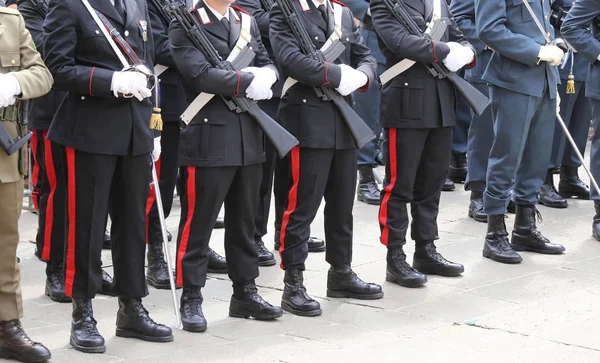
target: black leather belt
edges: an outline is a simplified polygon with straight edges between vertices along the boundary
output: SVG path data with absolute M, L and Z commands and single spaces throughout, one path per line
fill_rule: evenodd
M 98 11 L 96 11 L 97 15 L 104 25 L 110 34 L 114 41 L 118 44 L 128 57 L 131 61 L 133 65 L 142 65 L 144 64 L 132 48 L 107 18 L 106 16 Z

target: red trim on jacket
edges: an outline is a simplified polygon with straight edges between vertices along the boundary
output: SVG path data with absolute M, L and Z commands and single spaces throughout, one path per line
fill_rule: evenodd
M 432 63 L 433 64 L 434 64 L 439 61 L 438 57 L 437 56 L 436 45 L 435 41 L 432 41 L 433 47 L 433 55 L 434 59 Z
M 90 74 L 89 83 L 89 92 L 90 96 L 94 96 L 93 91 L 93 75 L 96 67 L 92 67 Z
M 323 87 L 329 84 L 330 84 L 330 82 L 328 78 L 328 64 L 329 63 L 325 62 L 325 74 L 324 72 L 325 83 L 320 86 Z

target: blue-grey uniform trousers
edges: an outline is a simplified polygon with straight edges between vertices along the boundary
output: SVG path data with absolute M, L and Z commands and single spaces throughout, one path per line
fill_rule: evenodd
M 487 215 L 506 214 L 510 196 L 509 192 L 514 183 L 513 193 L 517 204 L 536 204 L 539 187 L 544 181 L 550 156 L 555 123 L 556 99 L 550 98 L 548 85 L 546 83 L 542 97 L 531 96 L 515 92 L 496 86 L 490 86 L 491 111 L 494 122 L 494 139 L 489 157 L 486 188 L 484 195 L 484 208 Z
M 467 177 L 465 183 L 465 189 L 483 193 L 486 185 L 486 176 L 488 165 L 488 160 L 494 137 L 493 121 L 492 116 L 491 107 L 488 107 L 480 117 L 471 112 L 472 117 L 468 131 L 468 139 L 467 150 L 468 168 Z M 485 95 L 489 95 L 489 86 L 485 83 L 472 83 L 473 86 Z
M 453 132 L 452 153 L 468 153 L 468 136 L 470 125 L 472 120 L 470 107 L 462 95 L 456 92 L 456 123 L 453 128 Z M 487 91 L 483 94 L 487 94 Z
M 592 111 L 592 116 L 594 129 L 594 133 L 592 138 L 591 149 L 591 158 L 590 156 L 591 163 L 590 168 L 593 176 L 596 181 L 600 180 L 600 132 L 598 131 L 600 126 L 600 100 L 591 99 Z M 596 200 L 600 200 L 600 196 L 594 187 L 592 185 L 591 190 L 591 199 Z
M 589 130 L 589 126 L 591 118 L 591 107 L 589 99 L 585 95 L 585 82 L 575 82 L 575 94 L 566 94 L 566 89 L 567 83 L 564 79 L 562 83 L 558 88 L 561 99 L 561 108 L 560 113 L 572 136 L 581 154 L 584 155 Z M 581 162 L 570 144 L 557 120 L 554 134 L 554 138 L 550 162 L 549 169 L 563 165 L 575 167 L 581 166 Z

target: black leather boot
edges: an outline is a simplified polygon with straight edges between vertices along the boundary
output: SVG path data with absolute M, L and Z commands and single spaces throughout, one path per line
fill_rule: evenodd
M 234 285 L 234 293 L 231 297 L 229 311 L 229 317 L 246 318 L 252 317 L 258 320 L 272 320 L 280 317 L 284 314 L 282 310 L 279 306 L 274 306 L 265 301 L 257 292 L 257 288 L 254 281 L 249 281 L 242 285 Z
M 217 218 L 214 227 L 214 229 L 221 229 L 225 228 L 225 222 L 224 218 Z
M 81 299 L 73 298 L 73 304 L 72 323 L 70 341 L 71 346 L 76 350 L 86 353 L 104 353 L 106 349 L 104 338 L 101 336 L 96 327 L 97 323 L 93 316 L 93 312 L 91 299 Z
M 105 231 L 103 239 L 103 249 L 111 249 L 111 236 L 109 232 L 107 231 Z
M 103 269 L 102 272 L 102 282 L 101 289 L 99 292 L 99 294 L 110 296 L 117 296 L 117 294 L 114 290 L 114 285 L 112 277 Z
M 448 178 L 446 178 L 445 182 L 442 188 L 442 191 L 454 191 L 455 189 L 455 185 L 453 181 Z
M 514 197 L 515 196 L 511 194 L 507 208 L 507 212 L 511 214 L 515 214 L 516 210 L 516 205 Z
M 258 257 L 258 265 L 263 267 L 276 265 L 276 262 L 274 256 L 265 246 L 263 241 L 261 237 L 255 237 L 255 246 Z
M 48 262 L 46 268 L 46 275 L 47 277 L 45 287 L 45 295 L 49 297 L 52 300 L 58 302 L 71 302 L 71 298 L 65 295 L 65 287 L 64 283 L 65 279 L 64 268 L 62 265 L 53 265 Z
M 396 283 L 402 286 L 412 288 L 424 285 L 427 281 L 426 275 L 416 270 L 406 262 L 406 255 L 404 252 L 402 247 L 388 247 L 387 256 L 386 281 Z
M 40 343 L 34 342 L 27 336 L 22 327 L 19 320 L 14 320 L 10 321 L 0 321 L 0 359 L 9 359 L 16 360 L 27 363 L 32 363 L 45 362 L 51 358 L 51 353 L 45 346 Z
M 335 298 L 349 298 L 365 300 L 372 300 L 382 298 L 384 294 L 380 285 L 372 283 L 367 283 L 361 280 L 351 268 L 350 265 L 342 265 L 340 266 L 331 266 L 328 272 L 327 283 L 327 296 Z
M 359 183 L 357 189 L 357 200 L 373 205 L 380 205 L 380 191 L 373 174 L 373 169 L 371 165 L 365 165 L 363 166 L 359 166 Z
M 119 296 L 119 309 L 117 315 L 116 326 L 116 336 L 127 338 L 134 338 L 146 341 L 155 342 L 170 342 L 174 340 L 171 328 L 161 324 L 156 323 L 149 315 L 148 311 L 144 307 L 140 298 L 134 298 Z
M 286 269 L 284 279 L 284 288 L 281 305 L 283 310 L 284 310 L 295 315 L 311 317 L 321 315 L 322 311 L 319 303 L 307 294 L 306 289 L 303 284 L 303 271 L 298 269 Z
M 183 328 L 183 330 L 191 332 L 203 332 L 207 330 L 207 322 L 203 314 L 202 307 L 203 298 L 199 288 L 187 289 L 189 288 L 184 288 L 181 298 L 180 310 Z
M 487 223 L 487 215 L 484 210 L 483 197 L 483 192 L 471 191 L 470 202 L 468 213 L 468 216 L 478 222 Z
M 488 227 L 483 249 L 482 255 L 497 262 L 511 264 L 520 263 L 522 260 L 521 256 L 515 251 L 509 242 L 505 224 L 505 215 L 488 215 Z
M 539 197 L 539 203 L 548 207 L 555 208 L 567 208 L 568 204 L 566 199 L 559 195 L 555 188 L 554 183 L 552 171 L 550 168 L 547 172 L 545 182 L 540 186 Z
M 576 167 L 562 165 L 560 168 L 560 180 L 559 184 L 558 191 L 563 197 L 568 198 L 575 197 L 586 200 L 590 199 L 590 191 L 588 186 L 579 178 L 578 173 L 578 168 Z
M 433 241 L 416 241 L 416 247 L 413 259 L 413 268 L 422 273 L 450 277 L 458 276 L 464 272 L 464 265 L 448 261 L 438 252 Z
M 322 252 L 326 251 L 326 248 L 325 241 L 319 238 L 315 237 L 309 237 L 308 244 L 308 251 L 311 252 Z M 280 247 L 280 230 L 275 230 L 274 246 L 274 250 L 278 251 Z
M 157 289 L 170 289 L 170 284 L 167 264 L 165 260 L 161 242 L 149 242 L 148 245 L 147 256 L 148 264 L 146 272 L 146 276 L 147 284 Z
M 527 251 L 545 254 L 562 254 L 566 249 L 561 245 L 552 243 L 537 230 L 536 223 L 536 215 L 541 220 L 541 215 L 534 205 L 517 205 L 515 223 L 511 241 L 513 248 L 517 251 Z
M 225 274 L 228 272 L 228 268 L 226 259 L 220 255 L 210 248 L 209 247 L 208 256 L 208 263 L 207 272 L 214 273 Z
M 598 241 L 600 241 L 600 200 L 594 200 L 595 214 L 593 218 L 592 229 L 592 234 L 594 238 Z
M 452 152 L 451 158 L 451 162 L 448 175 L 449 179 L 456 183 L 462 183 L 466 180 L 467 170 L 467 157 L 466 153 L 456 153 Z

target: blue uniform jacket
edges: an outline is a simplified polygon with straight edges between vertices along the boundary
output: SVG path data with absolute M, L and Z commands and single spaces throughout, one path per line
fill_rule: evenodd
M 364 40 L 366 46 L 370 49 L 372 54 L 380 65 L 385 66 L 385 58 L 382 53 L 379 46 L 377 37 L 376 33 L 372 30 L 367 30 L 361 27 L 361 34 Z M 345 0 L 344 3 L 352 12 L 354 16 L 358 19 L 362 21 L 364 20 L 368 9 L 370 4 L 370 0 Z
M 569 57 L 564 67 L 560 66 L 559 68 L 559 72 L 561 80 L 567 80 L 571 70 L 571 62 L 573 62 L 573 74 L 576 81 L 584 82 L 587 77 L 589 62 L 582 56 L 577 53 L 576 52 L 573 58 Z M 576 1 L 572 0 L 555 0 L 552 5 L 553 11 L 558 11 L 559 7 L 568 12 Z M 559 28 L 555 27 L 555 34 L 557 38 L 563 37 L 561 33 Z

